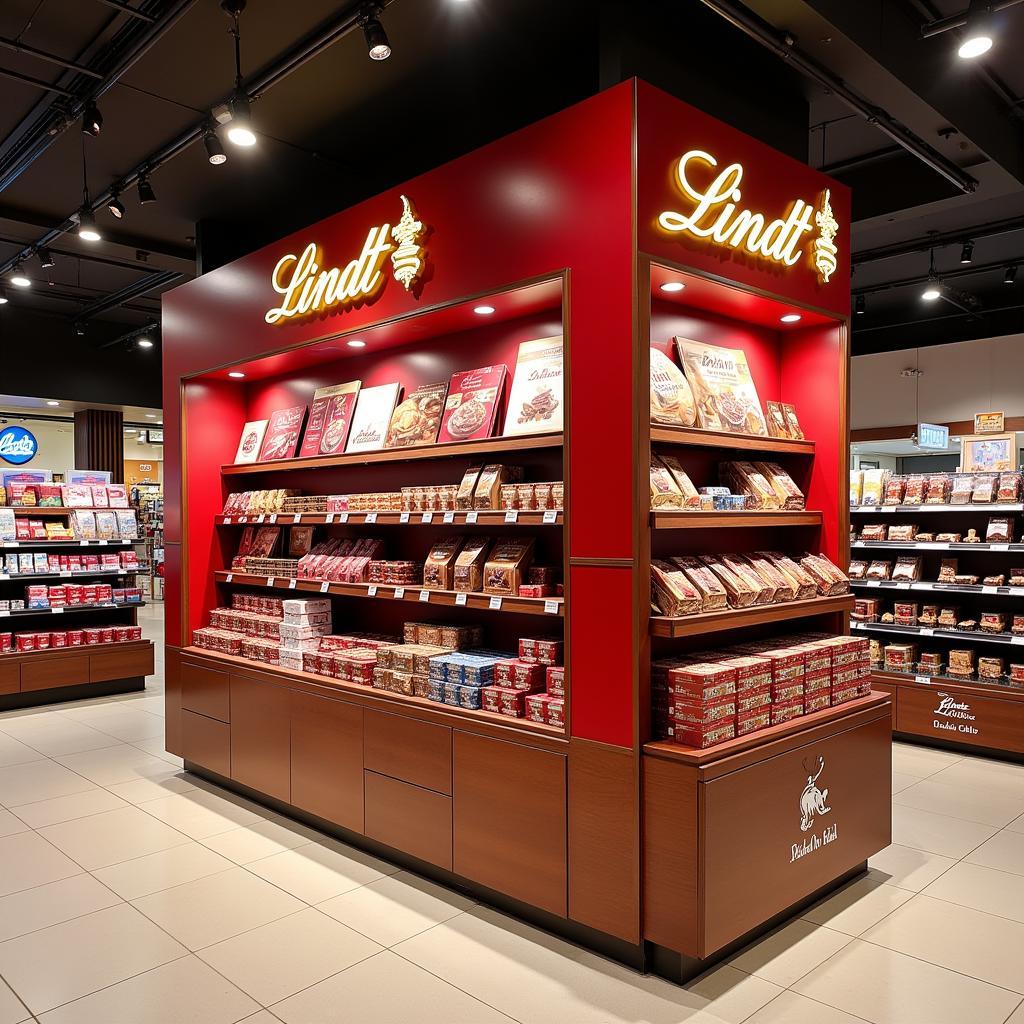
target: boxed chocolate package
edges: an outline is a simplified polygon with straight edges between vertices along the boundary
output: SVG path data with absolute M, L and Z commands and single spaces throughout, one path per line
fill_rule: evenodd
M 424 563 L 423 578 L 423 588 L 428 589 L 453 590 L 455 562 L 466 538 L 459 536 L 451 536 L 437 541 L 430 550 Z
M 728 595 L 726 589 L 712 570 L 702 563 L 698 558 L 691 556 L 679 556 L 671 558 L 671 563 L 683 571 L 701 597 L 701 611 L 724 610 L 728 605 Z
M 500 495 L 502 486 L 522 480 L 522 468 L 497 464 L 485 465 L 480 472 L 473 493 L 473 508 L 482 510 L 491 509 L 497 509 L 501 507 Z M 532 485 L 528 485 L 531 490 L 532 495 Z
M 473 536 L 466 541 L 455 560 L 453 578 L 453 589 L 457 591 L 478 592 L 483 589 L 484 571 L 488 551 L 491 545 L 491 538 L 482 536 Z
M 418 386 L 400 403 L 396 406 L 390 420 L 384 446 L 390 448 L 419 446 L 436 442 L 448 387 L 448 381 Z
M 678 616 L 700 612 L 702 608 L 701 595 L 682 570 L 665 561 L 653 559 L 651 563 L 651 600 L 663 615 Z
M 401 389 L 401 383 L 393 382 L 360 389 L 357 397 L 345 450 L 346 453 L 357 453 L 383 449 L 387 432 Z
M 690 386 L 682 372 L 669 356 L 653 346 L 650 351 L 650 422 L 691 428 L 696 422 L 696 409 Z
M 516 367 L 512 379 L 504 428 L 504 436 L 536 433 L 559 432 L 563 429 L 563 338 L 560 335 L 523 342 L 519 345 Z
M 292 458 L 296 451 L 306 411 L 305 404 L 275 411 L 269 419 L 257 461 L 262 462 Z
M 513 596 L 517 594 L 533 554 L 534 543 L 532 539 L 515 539 L 511 540 L 497 540 L 488 555 L 483 572 L 483 593 L 502 596 Z
M 710 345 L 676 336 L 677 351 L 696 404 L 698 425 L 705 429 L 724 432 L 768 436 L 768 431 L 755 385 L 744 352 L 740 350 Z
M 495 365 L 455 373 L 451 378 L 438 437 L 439 442 L 456 442 L 492 436 L 498 407 L 508 370 L 504 365 Z
M 700 662 L 674 668 L 668 670 L 668 692 L 670 697 L 692 702 L 707 702 L 725 698 L 734 698 L 736 691 L 737 668 L 723 662 Z

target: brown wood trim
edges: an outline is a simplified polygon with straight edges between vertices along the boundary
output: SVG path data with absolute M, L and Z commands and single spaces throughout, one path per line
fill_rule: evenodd
M 452 792 L 452 728 L 375 710 L 365 710 L 364 715 L 364 769 L 449 796 Z
M 451 523 L 443 522 L 444 512 L 432 512 L 433 518 L 429 524 L 422 524 L 422 513 L 380 512 L 347 512 L 347 525 L 365 525 L 367 515 L 373 515 L 376 525 L 401 525 L 413 528 L 423 525 L 463 527 L 467 525 L 467 515 L 476 515 L 476 526 L 506 526 L 506 510 L 480 510 L 475 512 L 455 511 L 451 513 L 453 518 Z M 296 523 L 312 525 L 324 525 L 330 514 L 332 523 L 337 523 L 340 513 L 321 513 L 294 514 L 288 513 L 278 513 L 261 516 L 230 516 L 218 515 L 214 517 L 214 524 L 224 526 L 241 526 L 265 522 L 269 525 L 292 525 Z M 554 526 L 564 526 L 564 510 L 556 510 L 554 522 L 545 522 L 545 511 L 517 511 L 516 525 L 533 527 Z M 408 522 L 402 523 L 403 514 L 408 516 Z
M 571 566 L 575 567 L 580 566 L 613 568 L 626 568 L 631 569 L 635 567 L 637 563 L 635 559 L 629 558 L 581 557 L 571 557 L 569 561 Z
M 651 527 L 658 530 L 692 529 L 752 528 L 790 526 L 821 526 L 824 513 L 815 511 L 780 512 L 770 511 L 728 512 L 685 511 L 652 511 L 650 515 Z
M 896 687 L 922 689 L 926 687 L 932 690 L 942 689 L 954 692 L 1008 701 L 1024 702 L 1024 688 L 1018 689 L 1003 685 L 986 685 L 968 682 L 961 682 L 942 677 L 931 677 L 931 684 L 917 683 L 914 676 L 905 676 L 894 673 L 873 671 L 871 677 L 873 683 L 880 683 Z M 1024 732 L 1024 723 L 1022 723 L 1022 732 Z
M 372 839 L 450 871 L 453 859 L 453 802 L 451 797 L 366 769 L 364 776 L 365 834 Z
M 107 653 L 112 649 L 121 650 L 142 650 L 153 645 L 151 640 L 138 640 L 106 644 L 77 646 L 7 654 L 2 655 L 3 664 L 34 664 L 45 661 L 58 660 L 62 658 L 73 657 L 96 652 Z
M 917 423 L 888 426 L 851 429 L 849 439 L 853 442 L 861 442 L 877 440 L 906 440 L 917 428 Z M 951 435 L 974 435 L 974 424 L 973 420 L 949 421 L 937 425 L 948 426 Z M 1024 431 L 1024 416 L 1006 416 L 1004 422 L 1005 432 Z
M 808 440 L 790 440 L 752 435 L 739 434 L 735 435 L 695 428 L 686 428 L 655 425 L 650 427 L 650 437 L 652 444 L 669 444 L 706 447 L 722 449 L 736 449 L 788 454 L 800 454 L 813 456 L 815 451 L 815 442 Z
M 805 600 L 702 613 L 682 617 L 650 616 L 650 631 L 652 635 L 666 637 L 678 637 L 702 634 L 717 631 L 738 629 L 759 624 L 796 619 L 837 612 L 847 612 L 852 609 L 854 599 L 852 593 L 830 597 L 818 597 Z

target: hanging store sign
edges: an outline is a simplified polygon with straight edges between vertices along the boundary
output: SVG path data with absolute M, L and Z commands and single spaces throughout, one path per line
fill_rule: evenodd
M 808 260 L 822 284 L 827 284 L 838 265 L 838 249 L 834 241 L 840 226 L 832 210 L 830 190 L 826 189 L 814 203 L 801 198 L 794 199 L 782 216 L 772 219 L 769 213 L 751 210 L 740 205 L 743 197 L 741 186 L 746 170 L 738 161 L 718 170 L 719 162 L 711 153 L 692 149 L 678 160 L 674 172 L 675 182 L 680 192 L 693 205 L 689 213 L 665 210 L 658 216 L 658 225 L 668 233 L 685 233 L 721 246 L 748 253 L 785 267 L 793 267 L 803 259 Z M 806 244 L 816 229 L 817 233 L 811 245 Z
M 293 319 L 316 315 L 337 307 L 347 308 L 376 296 L 387 282 L 386 267 L 390 253 L 391 275 L 410 292 L 423 274 L 426 251 L 420 243 L 426 227 L 417 217 L 409 199 L 402 195 L 403 212 L 396 224 L 385 223 L 371 228 L 358 256 L 343 267 L 324 267 L 321 248 L 312 241 L 299 253 L 289 253 L 279 259 L 272 273 L 272 288 L 282 297 L 279 304 L 266 311 L 265 319 L 268 324 L 278 324 Z
M 917 436 L 917 447 L 922 449 L 939 450 L 944 451 L 948 449 L 949 443 L 949 430 L 948 426 L 926 423 L 918 423 Z
M 31 432 L 20 426 L 8 426 L 0 432 L 0 458 L 13 465 L 21 465 L 30 461 L 38 453 L 38 443 L 36 438 Z

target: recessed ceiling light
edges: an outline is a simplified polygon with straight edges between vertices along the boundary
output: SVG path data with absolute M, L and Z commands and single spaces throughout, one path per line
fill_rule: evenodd
M 366 342 L 362 340 L 358 339 L 352 339 L 347 342 L 347 347 L 358 348 L 363 348 L 366 346 Z
M 485 304 L 474 307 L 473 312 L 479 315 L 492 315 L 495 311 L 495 307 Z
M 245 373 L 240 371 L 229 371 L 228 376 L 236 379 L 240 379 L 245 377 Z
M 786 314 L 780 317 L 780 322 L 789 324 L 799 322 L 802 318 L 801 314 L 792 313 Z
M 679 292 L 685 289 L 685 285 L 683 282 L 675 281 L 670 281 L 660 285 L 660 290 L 669 293 Z
M 59 401 L 51 400 L 47 400 L 46 405 L 52 407 L 57 407 L 60 405 Z

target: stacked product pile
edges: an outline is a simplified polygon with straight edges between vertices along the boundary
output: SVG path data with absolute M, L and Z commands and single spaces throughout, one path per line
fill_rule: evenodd
M 707 511 L 755 511 L 804 510 L 805 496 L 788 473 L 778 464 L 770 462 L 724 462 L 719 466 L 720 485 L 696 487 L 678 459 L 673 455 L 663 454 L 651 457 L 650 472 L 651 509 L 664 510 L 683 509 Z
M 0 631 L 0 653 L 23 653 L 31 651 L 136 641 L 142 638 L 141 626 L 113 626 L 55 631 L 39 631 L 12 633 Z
M 5 554 L 3 563 L 6 576 L 63 575 L 70 573 L 87 574 L 137 571 L 139 566 L 137 554 L 132 550 L 118 552 L 107 552 L 100 554 L 77 553 L 73 554 L 36 552 L 22 552 Z
M 946 504 L 957 505 L 1004 503 L 1016 503 L 1021 501 L 1022 487 L 1022 474 L 1014 471 L 965 473 L 944 473 L 897 475 L 883 469 L 850 471 L 850 503 L 854 506 L 876 506 L 881 505 L 902 506 Z
M 100 605 L 141 603 L 141 588 L 114 588 L 108 584 L 60 584 L 51 586 L 41 585 L 31 585 L 26 587 L 26 596 L 24 604 L 28 609 L 49 609 Z M 0 610 L 14 603 L 0 601 Z M 8 610 L 18 610 L 12 607 Z

